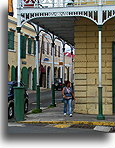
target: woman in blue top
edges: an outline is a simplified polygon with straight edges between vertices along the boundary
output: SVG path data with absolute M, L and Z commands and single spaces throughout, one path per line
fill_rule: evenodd
M 71 118 L 72 116 L 72 98 L 75 99 L 73 91 L 71 87 L 70 86 L 70 81 L 66 81 L 65 83 L 65 87 L 63 88 L 62 93 L 64 100 L 64 116 L 66 116 L 67 112 L 67 105 L 68 107 L 68 113 Z

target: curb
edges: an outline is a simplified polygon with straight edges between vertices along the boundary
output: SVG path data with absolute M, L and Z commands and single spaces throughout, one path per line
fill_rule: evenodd
M 115 122 L 103 122 L 99 121 L 101 122 L 86 121 L 17 121 L 17 123 L 30 124 L 41 124 L 39 123 L 44 124 L 74 124 L 87 125 L 92 126 L 90 125 L 99 126 L 108 126 L 115 127 Z

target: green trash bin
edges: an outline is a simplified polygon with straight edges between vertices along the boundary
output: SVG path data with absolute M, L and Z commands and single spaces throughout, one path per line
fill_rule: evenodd
M 24 87 L 14 87 L 14 117 L 16 121 L 23 121 L 24 119 L 24 91 L 25 91 Z

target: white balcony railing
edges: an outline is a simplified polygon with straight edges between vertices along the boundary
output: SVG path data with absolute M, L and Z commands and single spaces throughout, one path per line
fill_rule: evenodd
M 89 6 L 93 5 L 91 6 L 98 5 L 115 5 L 115 0 L 21 0 L 21 7 L 38 7 L 42 8 L 53 7 L 69 7 L 84 6 Z

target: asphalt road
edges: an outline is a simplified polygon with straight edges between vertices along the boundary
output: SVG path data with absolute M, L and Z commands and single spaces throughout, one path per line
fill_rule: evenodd
M 19 133 L 25 134 L 23 133 L 28 134 L 34 133 L 41 134 L 78 134 L 78 135 L 80 134 L 90 136 L 94 135 L 94 134 L 98 136 L 99 134 L 103 134 L 101 135 L 105 134 L 103 132 L 95 131 L 93 129 L 77 128 L 58 128 L 51 126 L 53 125 L 40 124 L 42 125 L 38 124 L 40 125 L 28 124 L 21 124 L 13 123 L 9 123 L 8 126 L 8 134 L 19 134 L 17 133 L 21 134 Z
M 52 94 L 51 90 L 44 90 L 46 91 L 42 91 L 40 94 L 40 103 L 41 101 L 40 106 L 43 107 L 49 107 L 47 106 L 51 105 L 52 101 Z M 29 110 L 31 110 L 35 108 L 36 108 L 36 93 L 29 93 Z M 60 103 L 62 100 L 62 92 L 60 91 L 55 91 L 55 101 L 56 103 Z

